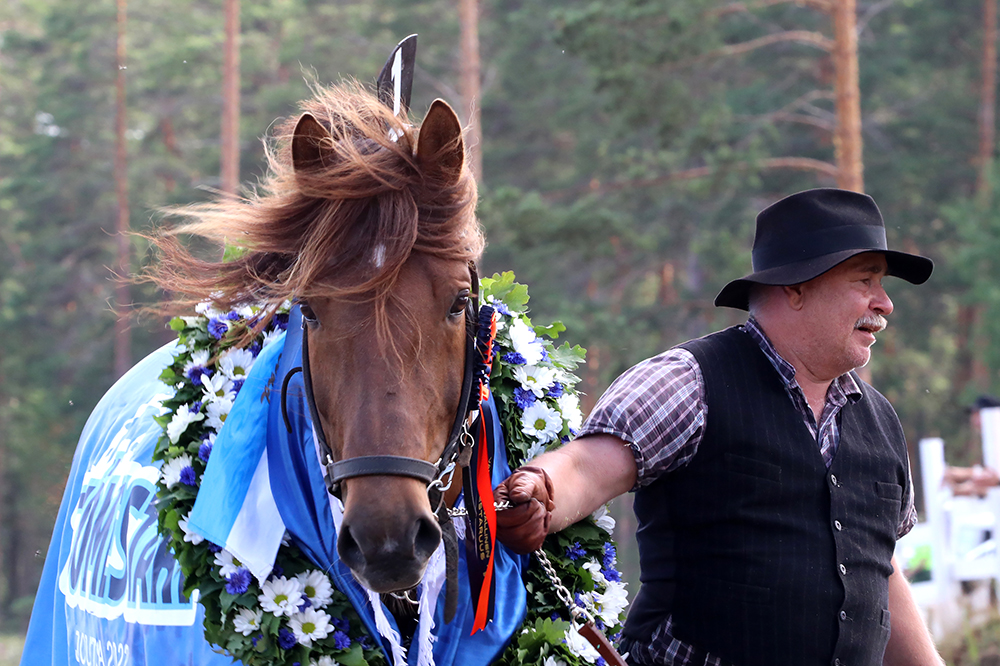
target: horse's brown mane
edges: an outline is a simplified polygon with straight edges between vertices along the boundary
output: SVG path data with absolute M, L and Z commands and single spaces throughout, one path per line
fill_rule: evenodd
M 378 332 L 386 334 L 385 306 L 402 265 L 413 252 L 460 260 L 477 260 L 485 243 L 474 213 L 477 194 L 475 179 L 466 165 L 454 185 L 443 184 L 421 170 L 414 153 L 416 133 L 405 117 L 397 118 L 373 95 L 354 82 L 320 89 L 301 106 L 340 139 L 326 146 L 324 163 L 313 171 L 294 172 L 291 146 L 296 117 L 280 122 L 266 148 L 268 174 L 245 199 L 227 198 L 168 211 L 191 220 L 175 229 L 158 231 L 150 239 L 158 251 L 158 261 L 145 277 L 163 290 L 168 299 L 157 311 L 168 314 L 185 313 L 195 304 L 210 299 L 220 310 L 255 302 L 268 306 L 262 327 L 284 300 L 319 295 L 374 301 Z M 232 261 L 208 260 L 197 258 L 180 240 L 181 235 L 193 235 L 220 244 L 238 245 L 245 253 Z M 373 261 L 378 253 L 383 259 L 378 269 Z

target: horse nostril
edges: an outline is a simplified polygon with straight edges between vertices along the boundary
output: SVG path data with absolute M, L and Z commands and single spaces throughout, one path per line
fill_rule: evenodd
M 349 526 L 344 523 L 338 536 L 337 548 L 341 558 L 350 569 L 357 571 L 362 569 L 365 563 L 365 558 L 358 544 L 352 535 Z
M 416 522 L 416 530 L 414 538 L 414 555 L 421 559 L 426 559 L 436 550 L 441 538 L 441 530 L 437 522 L 422 516 Z

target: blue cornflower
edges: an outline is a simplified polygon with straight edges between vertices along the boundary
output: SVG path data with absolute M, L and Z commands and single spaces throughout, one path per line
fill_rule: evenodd
M 602 564 L 604 568 L 612 568 L 616 558 L 616 550 L 613 544 L 606 542 L 602 548 L 603 552 L 602 557 Z
M 302 612 L 313 605 L 312 604 L 309 598 L 303 595 L 302 600 L 298 608 L 298 612 Z
M 344 618 L 338 617 L 332 617 L 330 622 L 334 627 L 335 629 L 345 633 L 349 633 L 350 624 L 348 620 Z
M 275 315 L 274 320 L 276 325 L 279 330 L 287 330 L 288 323 L 289 319 L 289 315 L 286 313 L 280 313 Z
M 236 321 L 241 318 L 238 313 L 234 311 L 230 311 L 230 312 L 224 315 L 223 318 L 232 321 Z
M 297 640 L 293 632 L 283 626 L 279 630 L 278 644 L 280 648 L 287 650 L 291 649 L 297 644 Z
M 536 401 L 536 397 L 532 391 L 523 389 L 523 388 L 519 386 L 514 388 L 514 397 L 517 407 L 522 410 L 525 409 Z
M 194 385 L 198 386 L 202 385 L 202 376 L 211 376 L 212 372 L 203 366 L 194 366 L 187 371 L 186 376 Z
M 595 662 L 595 666 L 607 666 L 607 664 L 606 660 L 602 657 L 598 657 Z M 602 630 L 604 630 L 599 627 L 598 628 Z
M 235 379 L 232 384 L 232 391 L 238 394 L 245 382 L 245 379 Z
M 351 640 L 347 634 L 342 631 L 336 631 L 333 633 L 334 645 L 337 650 L 345 650 L 349 648 L 351 644 Z
M 262 349 L 262 344 L 258 341 L 255 340 L 248 348 L 252 355 L 256 358 L 259 354 Z
M 229 326 L 226 322 L 218 318 L 211 318 L 207 328 L 210 335 L 217 340 L 221 340 L 222 338 L 228 330 Z
M 270 580 L 276 577 L 279 577 L 283 575 L 283 568 L 275 563 L 270 574 L 267 579 Z
M 213 554 L 220 552 L 224 549 L 223 548 L 209 541 L 208 546 L 208 551 Z
M 600 617 L 595 617 L 594 621 L 595 625 L 596 628 L 600 631 L 604 631 L 606 627 L 606 626 L 603 621 Z
M 573 543 L 573 545 L 566 550 L 566 555 L 570 560 L 575 561 L 582 557 L 586 554 L 584 549 L 578 541 Z
M 256 647 L 257 645 L 258 640 L 262 639 L 263 635 L 261 634 L 257 634 L 259 635 L 254 636 L 251 638 L 253 646 Z
M 548 352 L 543 347 L 542 351 L 542 355 L 541 362 L 548 361 L 550 357 L 549 356 Z
M 618 570 L 613 567 L 606 567 L 602 569 L 602 573 L 607 580 L 615 582 L 621 582 L 621 574 Z
M 225 588 L 228 593 L 234 595 L 239 595 L 244 593 L 248 590 L 251 579 L 250 571 L 244 568 L 240 568 L 235 573 L 228 575 Z
M 569 429 L 570 435 L 574 438 L 578 436 L 579 432 L 579 430 L 572 428 Z
M 562 618 L 561 617 L 558 612 L 552 612 L 549 618 L 553 621 L 558 621 Z
M 515 351 L 506 353 L 502 357 L 502 361 L 509 364 L 516 365 L 525 365 L 526 361 L 524 357 L 519 353 Z
M 191 466 L 186 466 L 181 470 L 180 475 L 180 481 L 186 485 L 191 486 L 196 485 L 196 474 L 194 470 Z
M 565 435 L 561 437 L 560 440 L 564 444 L 569 442 L 570 440 L 570 436 L 566 435 Z
M 198 454 L 198 458 L 207 463 L 213 448 L 213 444 L 206 442 L 199 446 Z
M 561 397 L 564 393 L 564 385 L 559 382 L 555 382 L 547 389 L 547 396 L 553 398 L 557 398 Z
M 610 641 L 617 644 L 620 639 L 622 634 L 620 630 L 619 632 L 609 637 Z
M 370 649 L 371 643 L 367 635 L 362 635 L 358 640 L 359 645 L 365 650 Z
M 202 401 L 197 401 L 192 404 L 189 408 L 190 413 L 195 414 L 201 411 L 203 405 Z

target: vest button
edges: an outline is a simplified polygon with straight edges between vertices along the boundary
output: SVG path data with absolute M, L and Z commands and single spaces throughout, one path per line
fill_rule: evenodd
M 840 531 L 843 529 L 841 524 L 839 520 L 835 520 L 834 523 L 836 530 Z
M 841 574 L 846 575 L 846 572 L 847 574 L 846 566 L 842 564 L 840 564 L 839 567 Z
M 835 488 L 839 485 L 838 482 L 837 478 L 835 475 L 831 475 L 830 479 L 831 483 Z
M 842 610 L 839 615 L 841 620 L 846 622 L 847 616 L 846 612 Z
M 834 666 L 841 666 L 841 660 L 840 662 L 839 658 L 835 658 L 834 663 L 833 661 Z

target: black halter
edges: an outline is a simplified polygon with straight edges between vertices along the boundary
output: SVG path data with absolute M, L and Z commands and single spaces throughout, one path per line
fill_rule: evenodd
M 362 476 L 385 475 L 415 478 L 427 484 L 432 507 L 440 508 L 443 493 L 449 486 L 456 466 L 461 462 L 460 457 L 470 449 L 470 442 L 461 435 L 470 417 L 470 409 L 473 405 L 474 363 L 478 317 L 478 291 L 473 291 L 465 311 L 466 325 L 466 338 L 463 383 L 456 415 L 448 440 L 439 460 L 435 463 L 415 458 L 392 455 L 359 456 L 337 461 L 327 441 L 315 400 L 309 358 L 308 325 L 302 320 L 302 367 L 294 369 L 285 376 L 282 389 L 282 410 L 287 430 L 291 433 L 291 425 L 287 415 L 285 396 L 289 382 L 296 372 L 302 370 L 307 402 L 321 456 L 321 460 L 327 471 L 326 480 L 328 491 L 339 499 L 343 480 Z M 470 261 L 469 266 L 474 289 L 478 290 L 478 272 L 475 263 Z

